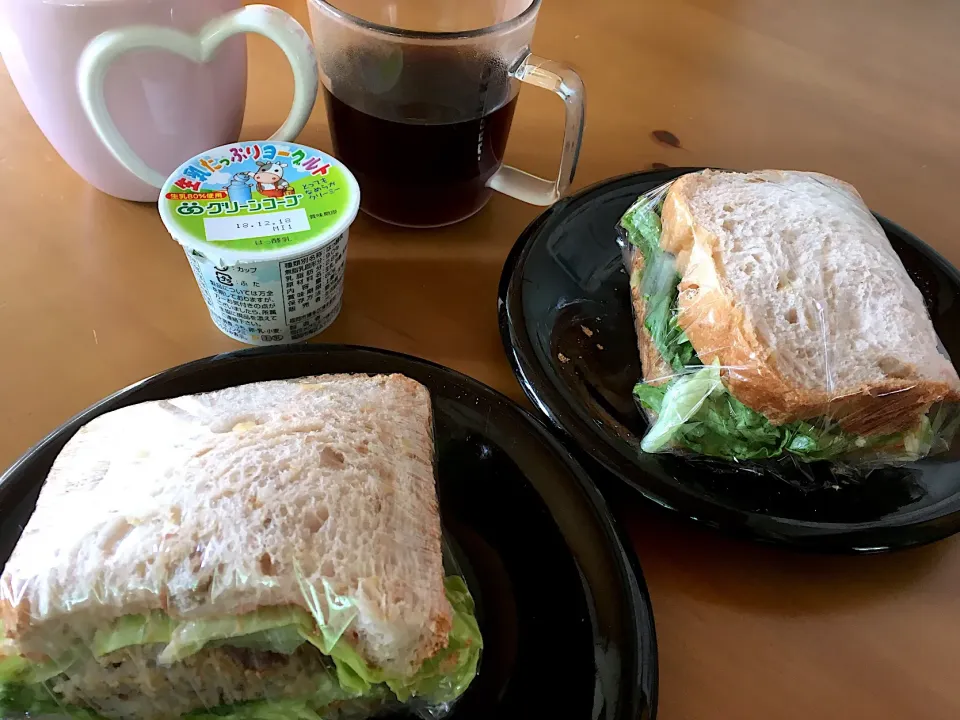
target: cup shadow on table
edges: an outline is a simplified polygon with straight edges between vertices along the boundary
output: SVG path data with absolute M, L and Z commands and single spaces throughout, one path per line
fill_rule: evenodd
M 442 247 L 448 251 L 481 251 L 484 258 L 496 257 L 499 284 L 499 272 L 509 252 L 517 238 L 529 222 L 542 209 L 517 203 L 517 201 L 494 194 L 486 207 L 474 215 L 454 224 L 435 228 L 405 228 L 375 219 L 361 211 L 351 229 L 351 244 L 356 240 L 363 243 L 369 233 L 375 233 L 379 241 L 396 242 L 396 254 L 403 258 L 405 248 L 422 253 L 423 248 Z M 501 212 L 495 205 L 503 202 L 513 205 L 507 213 Z
M 689 594 L 704 602 L 774 616 L 798 616 L 826 614 L 865 607 L 901 593 L 933 574 L 955 549 L 955 543 L 950 539 L 915 548 L 874 555 L 835 555 L 809 552 L 739 539 L 700 525 L 653 505 L 587 458 L 580 457 L 591 476 L 598 484 L 645 569 L 655 603 L 661 581 L 666 594 Z
M 320 337 L 319 341 L 371 345 L 400 351 L 449 363 L 453 359 L 468 361 L 502 356 L 497 321 L 496 305 L 500 263 L 494 260 L 443 258 L 403 257 L 401 252 L 388 258 L 352 258 L 348 264 L 345 279 L 344 310 L 333 326 Z

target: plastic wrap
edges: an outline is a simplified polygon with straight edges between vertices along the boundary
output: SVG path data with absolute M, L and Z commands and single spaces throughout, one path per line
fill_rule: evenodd
M 803 468 L 813 461 L 830 461 L 836 475 L 848 475 L 880 465 L 908 462 L 947 449 L 957 428 L 958 376 L 935 332 L 923 300 L 875 218 L 852 187 L 823 175 L 769 171 L 741 175 L 706 171 L 676 179 L 641 196 L 622 217 L 617 231 L 628 271 L 643 373 L 633 395 L 650 424 L 641 442 L 641 451 L 736 462 L 741 468 L 776 474 L 779 467 Z M 741 187 L 722 187 L 723 175 L 738 175 Z
M 84 718 L 295 720 L 366 717 L 403 708 L 431 720 L 446 716 L 477 673 L 482 642 L 470 592 L 453 556 L 442 544 L 433 479 L 434 453 L 429 393 L 403 376 L 323 376 L 315 378 L 265 383 L 127 407 L 95 419 L 70 440 L 51 469 L 33 515 L 0 578 L 0 717 L 65 716 Z

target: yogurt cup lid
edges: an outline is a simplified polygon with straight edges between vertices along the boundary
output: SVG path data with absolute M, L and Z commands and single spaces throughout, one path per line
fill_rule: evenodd
M 340 235 L 356 218 L 360 202 L 359 186 L 351 172 L 336 159 L 318 150 L 297 144 L 271 141 L 237 142 L 219 147 L 192 158 L 179 167 L 164 184 L 158 204 L 162 220 L 173 237 L 186 248 L 226 265 L 274 260 L 298 256 Z

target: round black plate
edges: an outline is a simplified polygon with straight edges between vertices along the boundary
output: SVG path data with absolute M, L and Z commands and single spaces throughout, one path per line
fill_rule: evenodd
M 901 468 L 877 470 L 862 481 L 831 488 L 811 489 L 802 477 L 791 483 L 768 475 L 718 471 L 718 465 L 687 461 L 671 456 L 641 455 L 638 444 L 648 425 L 633 403 L 631 389 L 641 375 L 627 279 L 614 227 L 630 203 L 641 193 L 693 169 L 687 168 L 638 173 L 606 181 L 559 202 L 527 227 L 508 257 L 501 280 L 499 301 L 501 334 L 509 359 L 527 395 L 557 427 L 605 468 L 660 505 L 711 526 L 756 539 L 785 543 L 814 550 L 876 552 L 934 541 L 960 530 L 960 449 Z M 938 333 L 952 358 L 960 359 L 960 272 L 913 235 L 882 217 L 878 217 L 892 244 L 924 296 Z
M 411 357 L 372 349 L 322 345 L 244 351 L 217 356 L 173 368 L 114 395 L 74 418 L 29 452 L 0 479 L 0 556 L 5 563 L 35 503 L 41 483 L 63 445 L 80 427 L 98 415 L 126 405 L 259 381 L 325 373 L 402 373 L 421 382 L 431 391 L 434 406 L 441 514 L 446 531 L 475 598 L 485 646 L 479 675 L 457 706 L 451 718 L 550 718 L 632 720 L 656 717 L 657 661 L 652 609 L 640 569 L 633 555 L 625 550 L 606 505 L 574 460 L 540 423 L 504 397 L 476 381 L 445 368 Z

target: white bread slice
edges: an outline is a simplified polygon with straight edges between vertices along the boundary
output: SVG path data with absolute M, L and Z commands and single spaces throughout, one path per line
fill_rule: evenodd
M 428 390 L 405 376 L 332 375 L 252 384 L 205 394 L 131 406 L 103 415 L 82 428 L 60 453 L 40 494 L 37 507 L 0 579 L 5 627 L 24 652 L 40 652 L 66 628 L 82 637 L 122 615 L 163 609 L 176 618 L 236 615 L 271 606 L 318 604 L 327 613 L 324 583 L 356 604 L 359 613 L 345 634 L 368 661 L 398 674 L 409 674 L 447 643 L 452 613 L 444 592 L 440 526 L 433 468 L 432 410 Z M 317 596 L 306 598 L 297 579 L 298 573 Z
M 661 246 L 676 255 L 681 273 L 679 321 L 704 364 L 720 359 L 728 388 L 738 399 L 778 424 L 802 418 L 833 417 L 848 431 L 866 435 L 910 430 L 935 401 L 960 399 L 960 380 L 950 360 L 938 350 L 940 345 L 922 298 L 879 225 L 854 188 L 834 178 L 812 173 L 780 171 L 741 173 L 706 171 L 681 177 L 672 185 L 664 204 Z

